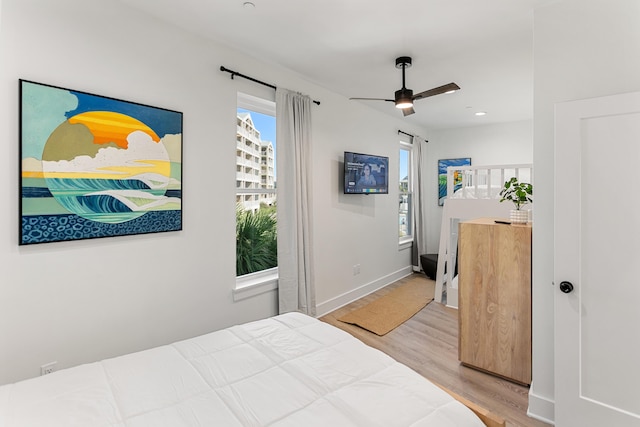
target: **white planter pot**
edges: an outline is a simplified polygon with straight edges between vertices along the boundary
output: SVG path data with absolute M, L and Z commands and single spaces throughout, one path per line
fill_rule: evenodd
M 513 223 L 527 223 L 528 221 L 529 214 L 528 210 L 515 210 L 515 209 L 510 211 L 510 221 Z

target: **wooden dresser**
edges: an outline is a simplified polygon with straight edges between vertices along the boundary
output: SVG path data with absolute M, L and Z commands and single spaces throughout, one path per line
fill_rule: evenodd
M 508 225 L 495 223 L 496 218 L 482 218 L 459 223 L 458 263 L 459 311 L 459 359 L 465 365 L 489 372 L 521 384 L 531 384 L 531 254 L 532 230 L 531 225 Z

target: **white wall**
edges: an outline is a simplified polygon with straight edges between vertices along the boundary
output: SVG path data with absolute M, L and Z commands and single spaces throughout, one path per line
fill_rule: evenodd
M 429 253 L 438 253 L 442 213 L 442 207 L 438 206 L 438 180 L 437 163 L 439 159 L 470 157 L 474 166 L 487 165 L 533 163 L 533 146 L 532 121 L 527 120 L 502 124 L 486 125 L 455 129 L 435 131 L 429 133 L 427 148 L 428 168 L 429 173 L 427 182 L 429 211 L 427 231 L 427 247 Z
M 0 196 L 0 258 L 3 262 L 0 283 L 0 384 L 38 375 L 41 364 L 57 360 L 60 368 L 143 349 L 276 313 L 276 295 L 273 291 L 234 304 L 232 294 L 235 277 L 235 108 L 237 91 L 274 99 L 272 90 L 218 71 L 222 65 L 274 84 L 309 94 L 322 103 L 313 110 L 314 165 L 313 196 L 315 244 L 313 250 L 318 304 L 328 310 L 409 272 L 410 254 L 397 248 L 397 217 L 397 129 L 425 134 L 418 129 L 405 128 L 405 123 L 306 82 L 302 77 L 214 44 L 129 9 L 116 2 L 88 2 L 81 0 L 3 0 L 0 29 L 0 139 L 3 143 L 0 172 L 4 192 Z M 18 246 L 19 148 L 18 78 L 26 79 L 184 112 L 184 231 L 177 232 L 25 246 Z M 344 149 L 390 156 L 391 195 L 345 196 L 340 193 L 339 169 Z M 354 277 L 352 265 L 360 262 L 362 274 Z
M 559 102 L 636 91 L 640 89 L 640 2 L 636 0 L 562 0 L 536 10 L 534 21 L 534 150 L 536 205 L 534 211 L 533 246 L 533 382 L 530 392 L 530 411 L 540 417 L 552 420 L 554 395 L 554 321 L 553 254 L 554 234 L 553 230 L 554 194 L 554 178 L 554 105 Z

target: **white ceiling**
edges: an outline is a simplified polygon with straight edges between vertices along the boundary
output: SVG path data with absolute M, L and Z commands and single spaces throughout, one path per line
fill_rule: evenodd
M 312 82 L 347 97 L 393 98 L 394 92 L 402 86 L 401 70 L 395 68 L 395 57 L 412 56 L 414 65 L 406 71 L 406 87 L 417 93 L 451 82 L 457 83 L 462 89 L 454 94 L 431 97 L 416 101 L 414 114 L 402 119 L 432 129 L 441 129 L 531 119 L 533 107 L 533 10 L 551 0 L 251 0 L 255 7 L 244 7 L 245 0 L 120 0 L 124 3 L 164 20 L 268 62 L 273 62 L 299 73 Z M 403 117 L 390 101 L 349 101 L 365 103 L 395 117 Z M 260 70 L 234 70 L 261 79 Z M 487 116 L 475 116 L 475 111 L 487 111 Z

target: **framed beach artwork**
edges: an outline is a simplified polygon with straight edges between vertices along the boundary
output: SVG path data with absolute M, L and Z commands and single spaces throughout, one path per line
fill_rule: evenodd
M 175 231 L 182 230 L 182 137 L 183 115 L 179 112 L 20 79 L 20 245 Z
M 451 166 L 471 166 L 471 158 L 456 158 L 454 159 L 444 159 L 438 160 L 438 205 L 443 207 L 447 192 L 447 168 Z M 454 171 L 454 191 L 460 188 L 462 184 L 462 176 L 458 171 Z

